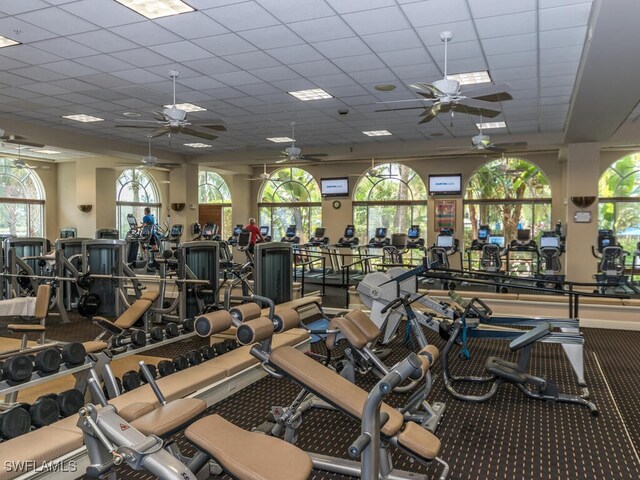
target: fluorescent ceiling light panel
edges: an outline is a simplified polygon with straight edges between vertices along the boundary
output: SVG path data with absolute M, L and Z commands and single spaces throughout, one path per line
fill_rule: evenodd
M 289 137 L 273 137 L 269 138 L 265 138 L 268 140 L 275 143 L 282 143 L 293 142 L 293 139 Z
M 115 0 L 119 3 L 133 10 L 149 19 L 153 19 L 163 17 L 194 11 L 194 9 L 180 0 Z
M 182 103 L 180 104 L 176 104 L 175 107 L 179 109 L 183 110 L 187 112 L 193 112 L 206 111 L 206 109 L 197 105 L 189 103 Z M 165 108 L 169 108 L 173 107 L 173 105 L 164 105 Z
M 318 100 L 323 99 L 329 99 L 334 97 L 322 89 L 308 89 L 310 90 L 292 91 L 287 93 L 302 101 Z
M 368 136 L 389 136 L 393 134 L 387 130 L 377 130 L 375 131 L 363 131 L 362 133 Z
M 194 148 L 207 148 L 212 146 L 213 145 L 202 143 L 185 143 L 184 146 L 186 146 Z
M 3 36 L 0 36 L 0 48 L 6 47 L 19 44 L 21 43 Z
M 461 73 L 447 76 L 448 79 L 454 80 L 458 81 L 461 85 L 469 85 L 476 84 L 487 83 L 492 81 L 488 71 L 479 71 L 473 72 Z
M 491 129 L 502 128 L 506 128 L 506 124 L 503 120 L 499 122 L 492 122 L 476 123 L 477 128 L 480 129 Z
M 63 118 L 76 121 L 78 121 L 84 123 L 95 122 L 104 121 L 104 119 L 84 114 L 76 114 L 74 115 L 66 115 L 61 117 Z
M 48 149 L 39 149 L 37 150 L 32 150 L 33 153 L 45 154 L 49 155 L 49 154 L 53 155 L 54 154 L 59 154 L 62 152 Z

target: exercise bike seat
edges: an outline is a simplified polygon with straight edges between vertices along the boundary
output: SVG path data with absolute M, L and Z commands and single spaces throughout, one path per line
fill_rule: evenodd
M 209 455 L 228 473 L 233 477 L 248 480 L 306 480 L 312 471 L 312 462 L 308 454 L 299 448 L 278 438 L 264 435 L 259 433 L 246 431 L 234 425 L 218 415 L 214 414 L 203 418 L 195 422 L 186 429 L 185 434 L 189 441 Z
M 206 409 L 206 403 L 203 399 L 189 398 L 183 398 L 174 400 L 160 406 L 132 421 L 131 425 L 143 434 L 148 436 L 153 435 L 163 438 L 183 429 L 189 424 Z
M 544 322 L 520 336 L 510 342 L 509 347 L 512 351 L 515 351 L 525 347 L 535 342 L 544 337 L 550 333 L 552 328 L 550 323 Z

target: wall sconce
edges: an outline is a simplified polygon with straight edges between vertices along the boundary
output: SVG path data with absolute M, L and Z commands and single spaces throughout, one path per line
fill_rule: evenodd
M 92 205 L 90 204 L 83 204 L 77 206 L 80 211 L 84 213 L 88 213 L 91 212 L 92 208 Z
M 577 207 L 581 209 L 584 209 L 590 207 L 595 201 L 597 197 L 595 196 L 572 196 L 574 197 L 570 197 L 571 202 Z
M 179 212 L 183 211 L 185 207 L 185 203 L 171 203 L 171 209 L 174 211 Z

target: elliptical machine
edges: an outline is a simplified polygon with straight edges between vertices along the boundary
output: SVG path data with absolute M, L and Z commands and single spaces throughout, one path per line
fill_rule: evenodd
M 598 232 L 598 242 L 597 249 L 592 245 L 592 254 L 599 260 L 597 269 L 598 271 L 594 277 L 599 285 L 599 293 L 604 294 L 613 287 L 614 293 L 627 293 L 627 289 L 631 287 L 625 274 L 625 261 L 629 252 L 625 251 L 618 243 L 613 231 L 609 229 L 600 229 Z M 634 293 L 639 293 L 634 289 Z
M 306 244 L 306 246 L 313 246 L 315 247 L 327 245 L 329 242 L 329 238 L 325 236 L 326 229 L 323 227 L 317 227 L 315 230 L 314 235 L 310 238 Z
M 300 238 L 297 234 L 297 229 L 296 225 L 289 225 L 285 233 L 285 237 L 281 238 L 281 242 L 285 242 L 297 245 L 300 244 Z
M 337 243 L 336 246 L 342 248 L 350 248 L 359 245 L 359 238 L 355 236 L 355 229 L 354 225 L 347 225 L 342 236 Z
M 270 242 L 272 241 L 272 237 L 269 235 L 269 231 L 270 227 L 268 226 L 260 226 L 260 235 L 264 238 L 265 242 Z
M 378 227 L 375 231 L 374 237 L 370 239 L 369 243 L 369 247 L 376 248 L 382 248 L 386 246 L 390 245 L 391 242 L 387 235 L 387 227 Z
M 439 234 L 436 238 L 436 242 L 432 246 L 427 249 L 427 255 L 429 263 L 429 268 L 450 270 L 449 257 L 459 252 L 459 240 L 454 237 L 454 228 L 442 228 Z
M 555 284 L 556 288 L 561 289 L 562 287 L 561 283 L 565 281 L 565 276 L 562 272 L 563 270 L 560 258 L 565 251 L 565 245 L 564 238 L 558 230 L 558 225 L 555 231 L 544 231 L 540 237 L 538 253 L 538 277 L 545 282 L 551 282 Z

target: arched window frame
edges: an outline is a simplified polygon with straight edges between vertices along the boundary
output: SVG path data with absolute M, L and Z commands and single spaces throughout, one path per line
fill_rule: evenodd
M 469 246 L 473 238 L 477 238 L 477 224 L 474 225 L 473 218 L 478 218 L 474 213 L 474 209 L 480 213 L 480 222 L 495 230 L 489 219 L 496 215 L 496 211 L 501 212 L 501 227 L 507 244 L 516 237 L 518 225 L 524 220 L 528 223 L 522 227 L 531 228 L 532 238 L 537 238 L 541 235 L 542 231 L 551 229 L 551 212 L 552 196 L 550 184 L 546 175 L 538 166 L 528 160 L 521 158 L 510 157 L 492 160 L 479 167 L 469 179 L 465 190 L 464 207 L 465 226 L 464 231 L 464 245 Z M 513 175 L 518 172 L 512 166 L 517 162 L 521 162 L 519 166 L 527 168 L 519 176 Z M 521 195 L 506 195 L 516 190 L 521 186 L 525 187 Z M 525 219 L 521 215 L 529 209 L 531 210 L 531 219 Z M 497 183 L 497 190 L 503 191 L 498 195 L 492 195 L 491 187 L 495 188 Z M 490 169 L 505 168 L 504 174 L 500 175 Z M 511 210 L 505 224 L 505 217 L 506 207 Z M 477 182 L 479 192 L 472 190 L 474 182 Z
M 16 167 L 14 160 L 9 158 L 0 158 L 0 235 L 7 236 L 14 236 L 43 237 L 45 229 L 45 192 L 42 182 L 37 173 L 30 169 Z M 8 192 L 7 189 L 15 189 Z
M 635 235 L 636 231 L 640 234 L 640 153 L 636 152 L 625 156 L 617 160 L 608 168 L 604 171 L 599 180 L 598 187 L 599 198 L 598 203 L 598 224 L 600 229 L 609 229 L 613 230 L 619 244 L 632 255 L 627 255 L 627 263 L 631 264 L 633 260 L 633 254 L 640 240 L 640 235 Z
M 353 191 L 353 220 L 357 235 L 362 243 L 366 243 L 374 234 L 376 227 L 385 226 L 389 228 L 388 235 L 395 233 L 405 233 L 411 225 L 416 224 L 421 227 L 422 236 L 426 238 L 427 228 L 427 189 L 424 181 L 416 171 L 406 165 L 399 163 L 385 163 L 369 168 L 358 180 Z M 390 181 L 399 186 L 396 199 L 378 199 L 372 198 L 377 189 Z M 394 221 L 384 225 L 374 225 L 371 221 L 371 212 L 386 207 L 393 212 Z M 407 174 L 406 178 L 402 178 L 402 174 Z M 366 194 L 366 200 L 362 197 Z M 404 194 L 405 198 L 399 198 Z
M 198 199 L 200 205 L 209 204 L 221 205 L 222 210 L 221 215 L 222 223 L 219 227 L 221 236 L 225 239 L 232 235 L 232 199 L 230 190 L 228 185 L 224 178 L 216 172 L 209 170 L 200 170 L 198 177 L 199 181 L 198 190 Z M 206 201 L 204 188 L 210 187 L 213 191 L 217 193 L 217 198 Z
M 124 238 L 129 230 L 127 219 L 127 214 L 133 213 L 139 224 L 142 220 L 144 207 L 149 207 L 158 224 L 160 224 L 160 213 L 162 205 L 159 190 L 155 180 L 149 173 L 142 169 L 124 169 L 120 174 L 116 180 L 116 225 L 119 230 L 121 238 Z M 137 200 L 127 200 L 122 198 L 126 188 L 136 182 L 145 193 L 145 195 Z M 131 172 L 130 180 L 124 177 Z
M 283 167 L 272 172 L 268 180 L 262 183 L 258 197 L 259 221 L 260 225 L 266 225 L 270 227 L 270 233 L 276 241 L 283 237 L 289 222 L 295 221 L 298 228 L 298 234 L 303 242 L 314 233 L 315 228 L 322 226 L 322 214 L 321 193 L 318 183 L 308 171 L 297 167 Z M 297 201 L 291 198 L 290 194 L 296 188 L 305 195 L 299 195 Z M 288 223 L 282 220 L 289 217 Z M 304 196 L 304 200 L 299 199 Z

